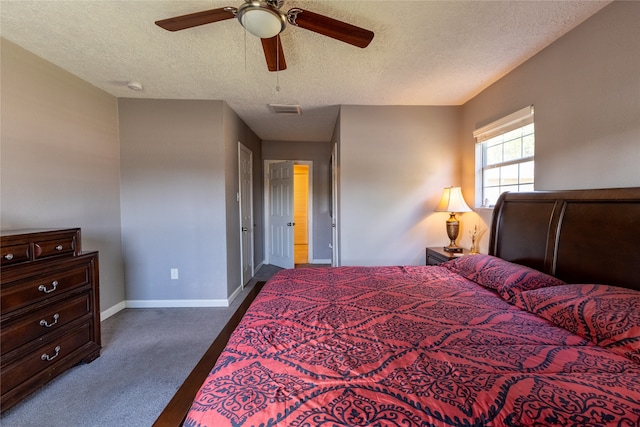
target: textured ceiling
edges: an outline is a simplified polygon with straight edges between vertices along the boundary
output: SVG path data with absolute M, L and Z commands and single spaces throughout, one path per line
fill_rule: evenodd
M 262 140 L 330 141 L 340 105 L 461 105 L 609 3 L 605 1 L 304 1 L 286 0 L 282 10 L 299 7 L 371 30 L 376 35 L 368 48 L 362 49 L 289 25 L 281 35 L 288 69 L 277 73 L 268 72 L 259 39 L 249 34 L 233 19 L 172 33 L 157 27 L 154 22 L 159 19 L 227 6 L 239 6 L 243 0 L 215 1 L 149 1 L 103 0 L 43 1 L 1 0 L 0 35 L 117 97 L 225 100 Z M 303 108 L 300 116 L 274 115 L 267 104 L 299 104 Z M 136 93 L 125 86 L 128 81 L 139 81 L 145 88 Z

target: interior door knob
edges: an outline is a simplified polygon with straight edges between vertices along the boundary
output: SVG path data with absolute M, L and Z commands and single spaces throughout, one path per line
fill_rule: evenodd
M 294 223 L 291 222 L 287 223 L 287 226 L 293 226 L 296 224 Z
M 248 228 L 246 227 L 243 227 L 242 226 L 241 231 L 245 232 L 248 231 Z

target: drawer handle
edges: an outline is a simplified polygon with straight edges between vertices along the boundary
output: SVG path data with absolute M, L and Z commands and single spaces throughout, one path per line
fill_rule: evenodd
M 3 257 L 7 260 L 12 260 L 14 257 L 15 256 L 11 253 L 7 254 Z
M 51 289 L 47 289 L 45 285 L 40 285 L 38 288 L 39 291 L 46 293 L 50 293 L 56 290 L 57 287 L 59 283 L 57 280 L 55 280 L 51 283 L 53 287 Z
M 46 361 L 50 361 L 54 359 L 58 356 L 61 349 L 61 347 L 60 346 L 56 346 L 54 350 L 55 350 L 55 354 L 52 356 L 50 356 L 47 354 L 46 353 L 41 355 L 41 360 Z
M 58 251 L 60 251 L 64 248 L 63 247 L 62 245 L 58 245 L 54 248 Z
M 56 324 L 57 324 L 59 318 L 59 314 L 57 312 L 53 317 L 53 323 L 49 323 L 44 319 L 40 320 L 39 324 L 44 327 L 50 328 Z

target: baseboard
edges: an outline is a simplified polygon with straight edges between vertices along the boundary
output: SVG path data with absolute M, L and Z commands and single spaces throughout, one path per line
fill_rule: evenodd
M 228 305 L 226 306 L 229 306 L 242 291 L 243 290 L 243 286 L 241 285 L 236 288 L 236 289 L 229 297 L 227 300 Z
M 242 286 L 238 286 L 228 299 L 218 299 L 176 300 L 127 300 L 119 303 L 100 313 L 100 320 L 101 322 L 121 311 L 127 308 L 189 308 L 212 307 L 229 307 L 242 291 Z
M 126 308 L 188 308 L 211 307 L 228 307 L 231 302 L 227 299 L 197 299 L 195 300 L 128 300 L 125 302 Z
M 126 307 L 125 301 L 122 301 L 106 310 L 100 312 L 100 320 L 101 322 L 114 315 L 120 311 L 124 310 Z
M 331 264 L 331 259 L 314 259 L 309 262 L 311 264 Z

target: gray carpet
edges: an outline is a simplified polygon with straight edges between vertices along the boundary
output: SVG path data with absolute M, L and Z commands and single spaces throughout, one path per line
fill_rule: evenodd
M 5 413 L 0 418 L 0 424 L 4 427 L 34 427 L 49 426 L 53 427 L 124 426 L 151 426 L 161 412 L 257 281 L 266 280 L 281 268 L 266 265 L 259 270 L 244 290 L 228 308 L 126 309 L 107 319 L 101 324 L 102 346 L 101 356 L 91 363 L 76 366 L 61 375 Z

